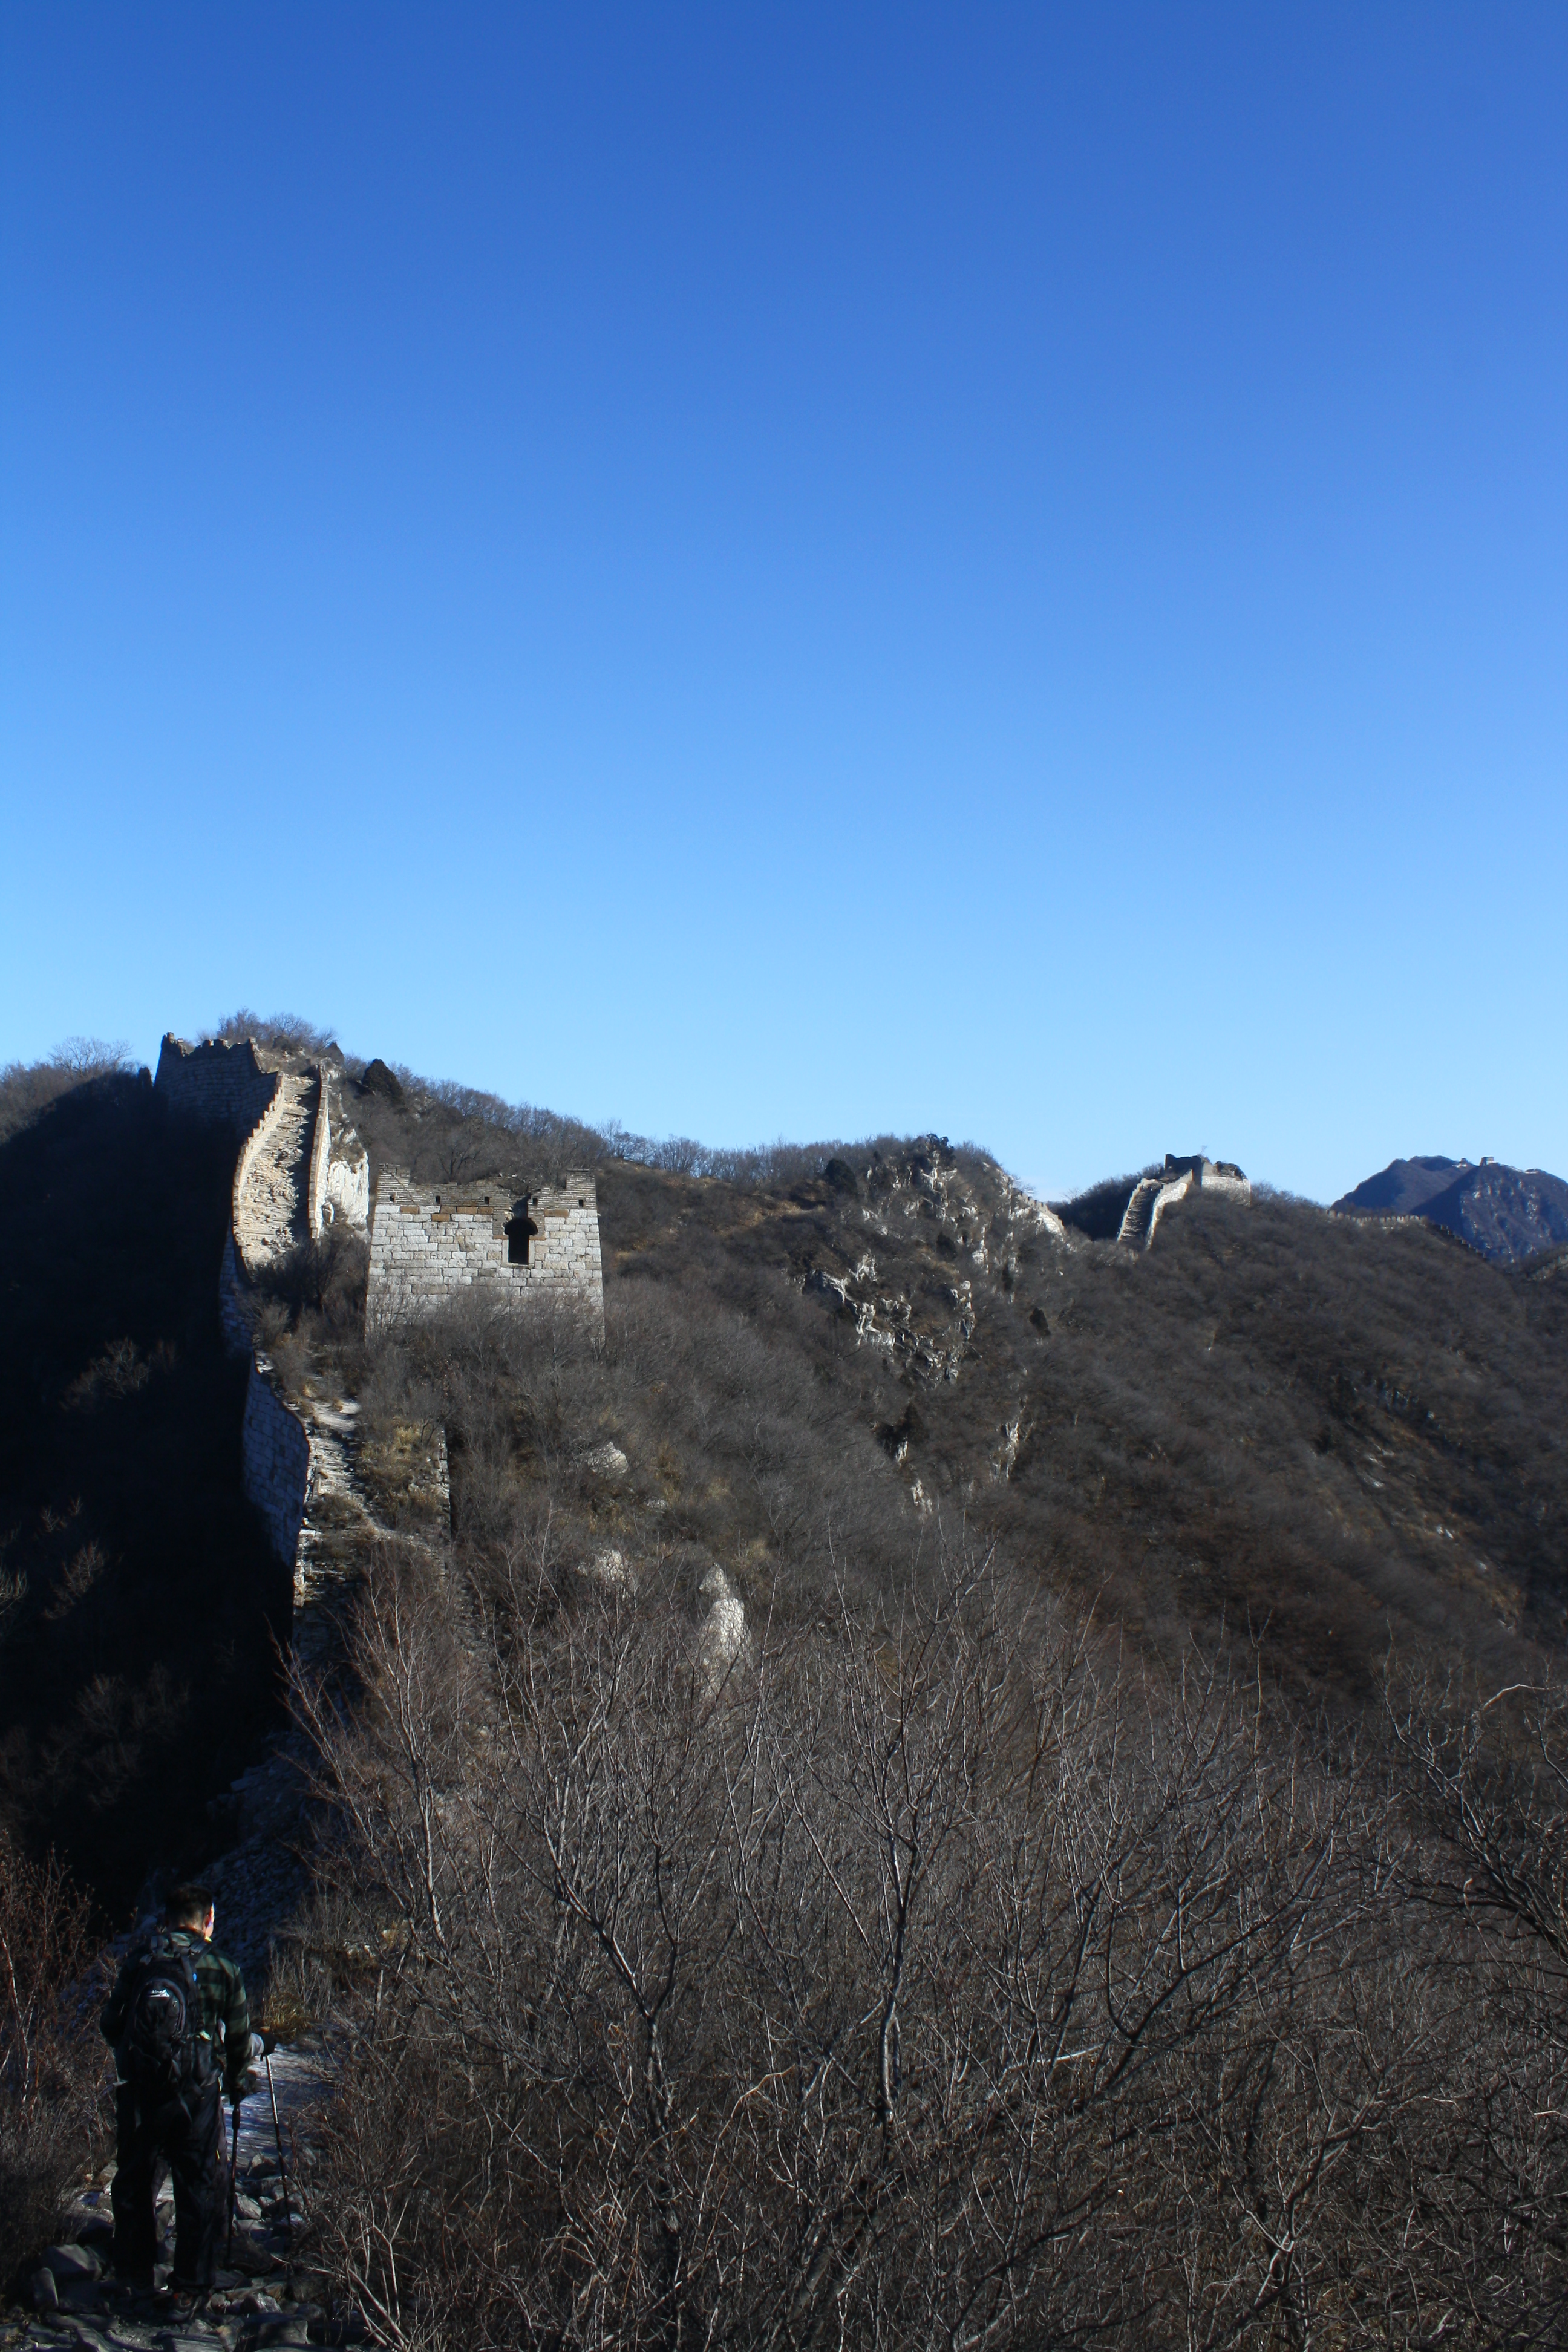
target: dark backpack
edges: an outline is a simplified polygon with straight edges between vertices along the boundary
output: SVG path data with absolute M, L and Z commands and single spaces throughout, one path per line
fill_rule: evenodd
M 199 2032 L 202 2011 L 195 1968 L 189 1950 L 159 1938 L 138 1958 L 123 1998 L 124 2024 L 117 2044 L 124 2078 L 147 2093 L 163 2092 L 170 2101 L 205 2080 L 211 2070 L 208 2046 Z

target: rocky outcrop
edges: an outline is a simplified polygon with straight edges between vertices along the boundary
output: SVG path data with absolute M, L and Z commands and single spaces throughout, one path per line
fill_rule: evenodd
M 744 1603 L 731 1580 L 721 1565 L 713 1562 L 701 1576 L 697 1590 L 699 1605 L 703 1611 L 699 1636 L 699 1660 L 710 1690 L 717 1691 L 748 1644 Z

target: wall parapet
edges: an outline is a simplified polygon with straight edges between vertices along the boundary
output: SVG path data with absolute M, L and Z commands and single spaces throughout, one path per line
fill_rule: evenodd
M 280 1077 L 273 1074 L 269 1079 L 269 1091 L 259 1114 L 243 1139 L 237 1159 L 231 1188 L 230 1234 L 237 1272 L 243 1283 L 247 1274 L 241 1240 L 243 1198 L 258 1152 L 263 1148 L 279 1112 L 282 1092 Z
M 331 1142 L 329 1070 L 326 1063 L 317 1063 L 318 1097 L 312 1135 L 307 1192 L 307 1230 L 311 1241 L 319 1239 L 322 1230 L 327 1192 L 327 1176 Z

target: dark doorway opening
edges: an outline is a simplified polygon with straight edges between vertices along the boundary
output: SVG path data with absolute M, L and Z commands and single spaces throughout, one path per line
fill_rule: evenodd
M 508 1263 L 515 1265 L 528 1265 L 530 1261 L 530 1238 L 537 1238 L 538 1228 L 531 1219 L 522 1215 L 510 1220 L 505 1228 L 508 1239 Z

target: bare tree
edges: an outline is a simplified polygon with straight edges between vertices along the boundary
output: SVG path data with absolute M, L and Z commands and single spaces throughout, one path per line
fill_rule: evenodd
M 1379 1766 L 1320 1757 L 1302 1730 L 1198 1663 L 1165 1685 L 1127 1672 L 1106 1643 L 973 1573 L 889 1626 L 844 1613 L 832 1635 L 761 1641 L 714 1694 L 674 1606 L 600 1607 L 540 1617 L 531 1578 L 480 1624 L 431 1571 L 389 1566 L 367 1600 L 357 1666 L 367 1699 L 353 1722 L 300 1693 L 344 1831 L 337 1895 L 376 1969 L 354 2008 L 353 2087 L 331 2147 L 327 2258 L 397 2343 L 809 2346 L 832 2344 L 1522 2342 L 1551 2305 L 1547 2237 L 1515 2294 L 1488 2286 L 1502 2207 L 1464 2168 L 1480 2108 L 1525 2058 L 1524 2019 L 1476 2021 L 1481 1946 L 1455 1958 L 1410 1889 L 1422 1834 Z M 1563 2177 L 1560 2153 L 1492 2134 L 1491 2158 L 1534 2165 L 1538 2203 Z

